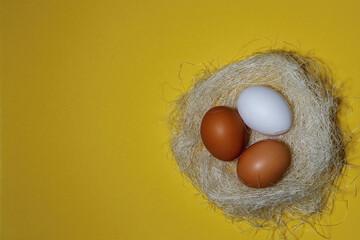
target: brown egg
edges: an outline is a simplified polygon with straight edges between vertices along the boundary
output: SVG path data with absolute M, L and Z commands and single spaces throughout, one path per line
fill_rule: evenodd
M 290 165 L 291 159 L 291 155 L 290 151 L 287 146 L 283 143 L 276 140 L 264 140 L 258 142 L 254 144 L 249 147 L 243 152 L 238 160 L 237 167 L 237 173 L 239 178 L 243 181 L 245 185 L 255 188 L 263 188 L 272 186 L 281 180 Z
M 207 112 L 203 118 L 201 125 L 201 131 L 200 131 L 202 140 L 205 146 L 212 155 L 217 158 L 224 161 L 230 161 L 235 159 L 240 156 L 244 144 L 245 126 L 240 116 L 237 111 L 227 107 L 222 106 L 218 106 L 211 109 Z

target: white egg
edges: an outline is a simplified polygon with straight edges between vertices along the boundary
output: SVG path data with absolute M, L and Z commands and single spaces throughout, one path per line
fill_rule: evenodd
M 290 129 L 292 122 L 292 113 L 289 105 L 283 96 L 271 88 L 263 86 L 255 86 L 245 89 L 239 96 L 237 103 L 238 111 L 243 120 L 248 127 L 264 135 L 279 135 L 285 133 Z

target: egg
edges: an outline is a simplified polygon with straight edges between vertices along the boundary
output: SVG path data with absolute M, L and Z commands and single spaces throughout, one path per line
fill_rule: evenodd
M 237 167 L 237 174 L 239 178 L 243 183 L 249 187 L 256 188 L 263 188 L 272 186 L 281 180 L 283 176 L 286 172 L 290 165 L 291 161 L 291 154 L 289 148 L 283 143 L 276 140 L 264 140 L 255 143 L 243 151 L 241 155 L 238 160 Z
M 211 108 L 204 116 L 201 123 L 200 132 L 202 140 L 206 148 L 212 155 L 218 159 L 225 161 L 230 161 L 236 159 L 240 154 L 243 148 L 244 143 L 245 131 L 245 126 L 240 116 L 236 110 L 223 106 L 216 106 L 218 107 Z
M 283 96 L 279 93 L 271 88 L 263 86 L 253 86 L 244 90 L 240 95 L 237 102 L 238 111 L 245 124 L 250 128 L 264 135 L 279 135 L 288 131 L 292 124 L 292 113 L 289 105 Z

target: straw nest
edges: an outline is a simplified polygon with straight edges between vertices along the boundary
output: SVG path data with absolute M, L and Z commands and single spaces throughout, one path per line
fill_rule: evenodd
M 336 182 L 342 171 L 345 164 L 345 153 L 341 130 L 338 125 L 337 114 L 339 107 L 339 98 L 336 94 L 326 67 L 319 62 L 294 52 L 278 50 L 273 50 L 254 54 L 217 70 L 207 72 L 197 79 L 191 89 L 179 97 L 174 103 L 169 117 L 171 150 L 181 172 L 189 179 L 199 192 L 233 221 L 246 221 L 254 226 L 261 227 L 271 226 L 280 227 L 295 219 L 305 221 L 315 214 L 319 214 L 327 205 L 328 199 L 336 190 Z M 231 162 L 221 161 L 213 157 L 203 145 L 200 135 L 200 124 L 205 113 L 212 107 L 221 105 L 236 108 L 236 102 L 242 90 L 255 85 L 263 85 L 271 87 L 281 93 L 287 100 L 293 110 L 293 125 L 288 133 L 273 137 L 262 135 L 250 130 L 248 146 L 263 139 L 278 139 L 288 144 L 292 153 L 292 163 L 286 174 L 280 182 L 270 188 L 256 189 L 247 187 L 238 178 L 236 172 L 237 159 Z

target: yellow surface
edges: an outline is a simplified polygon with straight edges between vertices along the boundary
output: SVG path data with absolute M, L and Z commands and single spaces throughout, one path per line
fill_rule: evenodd
M 168 160 L 167 131 L 160 123 L 166 111 L 167 102 L 175 98 L 183 86 L 177 75 L 182 62 L 190 62 L 196 65 L 184 64 L 181 75 L 186 88 L 193 74 L 200 68 L 197 64 L 218 59 L 229 60 L 235 55 L 240 56 L 244 48 L 247 52 L 282 41 L 292 44 L 304 51 L 310 50 L 330 64 L 346 95 L 354 97 L 360 96 L 359 52 L 360 48 L 360 1 L 235 1 L 193 1 L 189 0 L 169 1 L 132 1 L 106 0 L 93 1 L 10 0 L 1 2 L 1 15 L 2 142 L 1 169 L 1 240 L 140 239 L 252 239 L 253 234 L 241 233 L 223 219 L 222 215 L 209 209 L 202 198 L 195 196 L 195 190 L 177 173 L 175 163 Z M 354 184 L 343 198 L 348 201 L 349 210 L 345 219 L 339 226 L 324 229 L 334 239 L 359 239 L 360 206 L 358 197 L 353 197 Z M 352 129 L 360 124 L 359 102 L 354 100 L 353 114 L 343 117 Z M 345 201 L 337 201 L 335 210 L 329 221 L 334 224 L 343 220 L 346 208 Z M 323 239 L 312 232 L 302 234 L 301 239 Z M 351 154 L 352 163 L 359 164 L 356 149 Z M 260 232 L 254 239 L 264 239 L 266 232 Z M 349 176 L 354 176 L 359 170 L 354 169 Z

